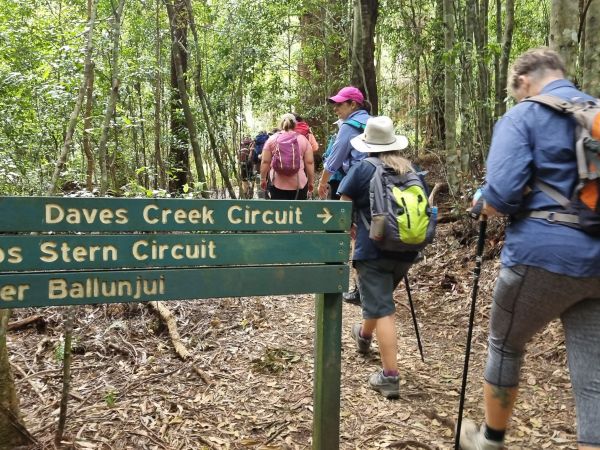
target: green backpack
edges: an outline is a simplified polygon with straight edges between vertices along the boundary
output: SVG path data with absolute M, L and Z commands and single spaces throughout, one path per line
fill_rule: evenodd
M 364 160 L 375 166 L 375 172 L 370 182 L 370 200 L 371 224 L 367 221 L 364 212 L 360 214 L 363 222 L 369 231 L 369 236 L 379 249 L 392 252 L 419 251 L 433 241 L 437 219 L 437 209 L 430 207 L 423 182 L 418 174 L 412 171 L 399 176 L 392 168 L 385 166 L 379 158 L 369 157 Z

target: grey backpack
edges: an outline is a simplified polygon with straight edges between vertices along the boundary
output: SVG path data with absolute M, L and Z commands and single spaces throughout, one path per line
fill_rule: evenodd
M 430 207 L 424 184 L 419 175 L 412 171 L 399 175 L 391 168 L 387 166 L 378 158 L 369 157 L 364 160 L 375 166 L 375 172 L 370 182 L 370 202 L 371 224 L 369 224 L 364 214 L 360 214 L 363 222 L 369 231 L 369 236 L 376 246 L 382 250 L 394 252 L 419 251 L 433 241 L 437 219 L 435 209 Z

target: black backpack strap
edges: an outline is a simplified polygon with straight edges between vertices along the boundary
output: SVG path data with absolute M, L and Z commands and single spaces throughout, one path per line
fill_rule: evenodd
M 383 163 L 380 158 L 374 157 L 367 157 L 362 160 L 374 166 L 376 171 L 378 167 L 384 166 L 383 165 Z M 367 220 L 365 214 L 360 210 L 359 209 L 358 213 L 361 219 L 367 230 L 370 230 L 370 225 Z

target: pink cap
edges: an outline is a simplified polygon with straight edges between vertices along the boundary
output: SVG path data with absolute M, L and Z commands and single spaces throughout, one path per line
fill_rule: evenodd
M 355 101 L 359 104 L 364 104 L 364 96 L 358 88 L 351 86 L 347 87 L 343 87 L 335 96 L 329 98 L 328 101 L 331 103 L 342 103 L 349 100 Z

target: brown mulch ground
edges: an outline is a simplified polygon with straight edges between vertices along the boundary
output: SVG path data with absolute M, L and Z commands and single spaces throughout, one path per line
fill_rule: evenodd
M 145 304 L 87 306 L 77 309 L 72 389 L 64 448 L 90 449 L 310 449 L 312 418 L 314 307 L 312 296 L 297 296 L 224 299 L 166 303 L 175 315 L 184 342 L 193 355 L 190 362 L 176 358 L 166 328 Z M 400 286 L 396 292 L 398 321 L 399 363 L 401 370 L 401 399 L 388 402 L 369 389 L 365 380 L 381 365 L 378 356 L 362 357 L 356 353 L 349 333 L 351 325 L 360 320 L 360 308 L 344 304 L 341 405 L 341 449 L 403 448 L 408 449 L 449 449 L 453 447 L 453 424 L 457 413 L 471 292 L 475 229 L 474 224 L 456 222 L 440 225 L 436 243 L 428 248 L 426 260 L 415 266 L 409 274 L 425 352 L 425 364 L 420 360 L 404 287 Z M 522 376 L 523 388 L 506 446 L 511 449 L 575 449 L 575 421 L 562 332 L 555 322 L 531 343 Z M 53 448 L 61 386 L 62 309 L 14 310 L 12 321 L 40 312 L 45 315 L 46 327 L 9 332 L 9 352 L 27 428 L 40 443 L 38 448 Z M 488 260 L 484 261 L 475 324 L 465 416 L 482 421 L 481 384 L 491 292 L 499 264 L 496 257 L 498 245 L 492 227 Z

